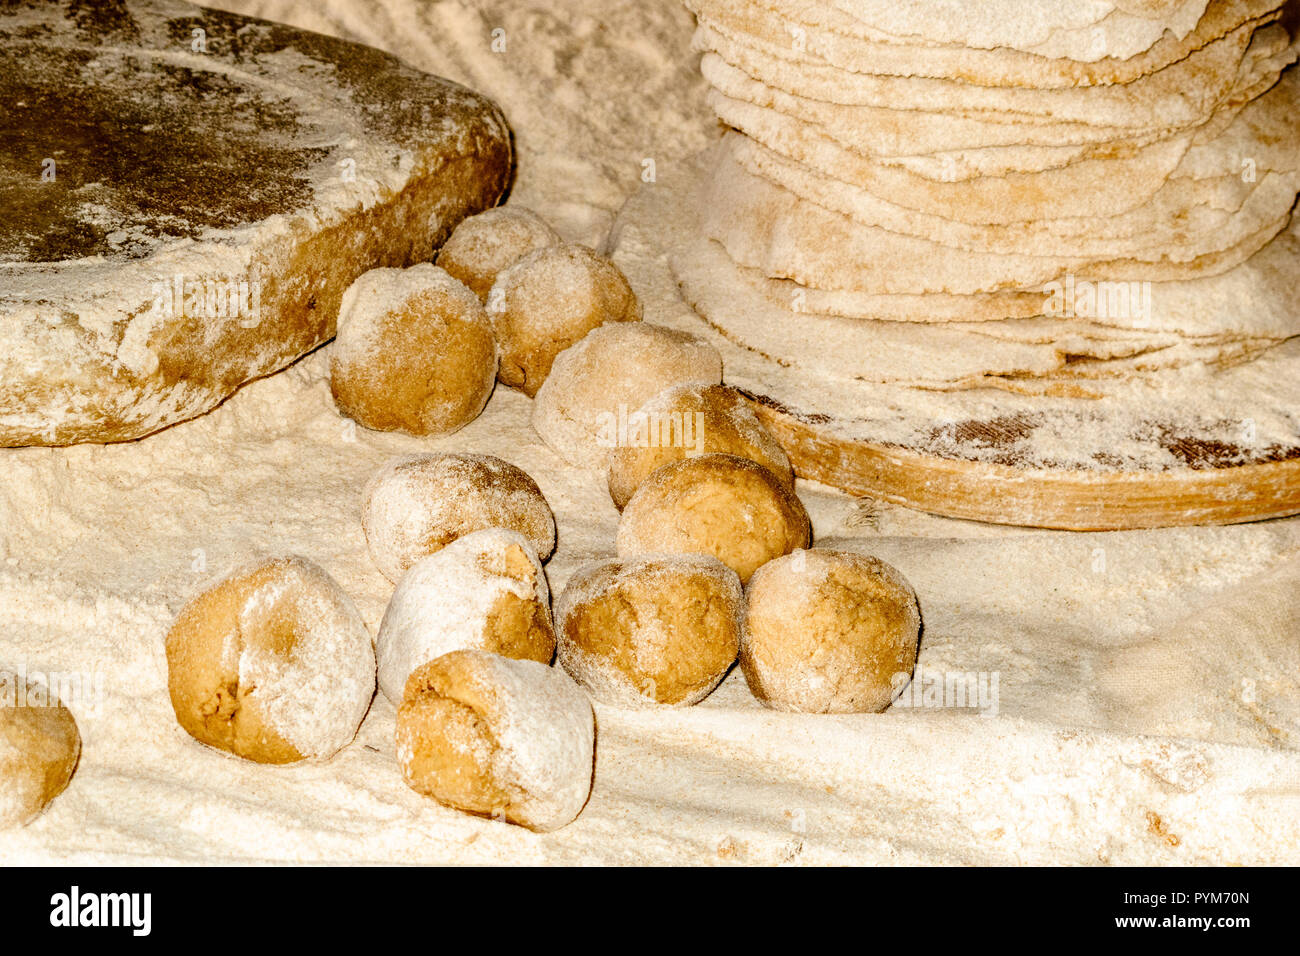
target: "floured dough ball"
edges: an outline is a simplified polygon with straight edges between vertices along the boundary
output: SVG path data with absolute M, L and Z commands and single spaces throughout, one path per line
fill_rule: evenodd
M 393 703 L 399 702 L 408 676 L 419 666 L 456 649 L 478 649 L 509 657 L 550 663 L 555 651 L 548 584 L 542 566 L 529 542 L 517 532 L 494 528 L 470 533 L 416 563 L 401 577 L 382 622 L 376 644 L 380 688 Z
M 186 604 L 165 638 L 170 697 L 179 724 L 199 742 L 257 762 L 278 764 L 329 758 L 353 739 L 374 695 L 376 664 L 371 638 L 350 598 L 322 568 L 301 556 L 278 557 L 237 570 Z
M 535 250 L 499 275 L 486 303 L 501 351 L 498 379 L 534 397 L 550 372 L 557 355 L 605 322 L 639 322 L 643 310 L 624 275 L 612 261 L 599 255 L 585 245 L 567 244 Z
M 577 570 L 556 605 L 559 663 L 598 700 L 621 706 L 643 706 L 647 704 L 691 705 L 705 698 L 720 682 L 737 658 L 743 595 L 738 575 L 716 559 L 703 555 L 665 555 L 597 563 Z
M 494 526 L 523 533 L 542 560 L 554 551 L 556 535 L 554 515 L 537 485 L 525 471 L 495 456 L 459 453 L 405 455 L 390 461 L 371 479 L 363 493 L 363 526 L 372 560 L 384 575 L 395 584 L 417 559 L 435 552 L 465 534 Z
M 790 462 L 782 447 L 759 420 L 752 407 L 737 390 L 723 385 L 680 385 L 669 388 L 655 396 L 630 418 L 626 438 L 610 455 L 608 486 L 615 505 L 621 510 L 647 476 L 669 462 L 704 453 L 726 453 L 749 459 L 765 467 L 792 490 L 794 480 Z
M 30 681 L 12 671 L 0 671 L 0 829 L 26 824 L 39 815 L 69 784 L 79 758 L 81 745 L 78 729 L 72 714 L 45 685 Z
M 532 415 L 533 428 L 550 447 L 572 464 L 593 468 L 606 468 L 610 451 L 619 444 L 620 433 L 625 430 L 628 415 L 669 386 L 689 383 L 711 385 L 721 383 L 722 365 L 720 354 L 710 345 L 686 333 L 643 322 L 609 324 L 598 327 L 557 357 L 550 374 L 538 393 Z
M 330 355 L 331 389 L 340 411 L 369 429 L 438 436 L 454 432 L 479 416 L 494 386 L 498 352 L 490 322 L 480 302 L 470 290 L 438 267 L 425 263 L 406 269 L 377 268 L 360 276 L 345 293 L 340 308 L 337 336 Z
M 561 243 L 561 237 L 547 222 L 527 208 L 518 205 L 497 207 L 465 219 L 457 226 L 438 253 L 436 261 L 437 265 L 466 286 L 485 304 L 488 300 L 489 292 L 499 273 L 506 269 L 533 251 Z
M 536 831 L 553 831 L 573 821 L 583 809 L 591 790 L 594 762 L 594 714 L 585 693 L 562 671 L 533 661 L 515 660 L 480 651 L 467 650 L 451 652 L 417 669 L 407 681 L 396 721 L 396 752 L 406 784 L 446 805 L 477 814 L 498 816 Z
M 811 526 L 805 508 L 796 495 L 768 470 L 749 460 L 732 455 L 710 454 L 674 461 L 660 468 L 644 481 L 625 507 L 615 540 L 619 556 L 665 553 L 699 553 L 713 555 L 736 572 L 743 583 L 764 563 L 810 543 Z
M 877 558 L 844 551 L 803 550 L 765 564 L 753 577 L 747 589 L 747 608 L 740 663 L 753 695 L 771 708 L 809 713 L 846 713 L 877 712 L 887 708 L 897 687 L 911 675 L 917 658 L 920 618 L 916 594 L 899 571 Z

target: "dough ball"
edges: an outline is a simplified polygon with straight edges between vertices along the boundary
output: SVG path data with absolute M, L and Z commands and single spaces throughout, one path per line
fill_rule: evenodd
M 185 605 L 166 637 L 169 689 L 177 720 L 186 731 L 202 743 L 257 762 L 278 764 L 329 758 L 353 739 L 374 695 L 376 666 L 371 638 L 350 598 L 322 568 L 301 556 L 278 557 L 238 569 Z
M 577 570 L 556 605 L 559 663 L 598 700 L 621 706 L 643 706 L 647 704 L 692 705 L 705 698 L 721 681 L 737 658 L 743 597 L 738 575 L 716 559 L 703 555 L 665 555 L 601 562 Z
M 564 827 L 578 816 L 590 795 L 594 763 L 594 714 L 585 693 L 562 671 L 533 661 L 514 660 L 474 649 L 451 652 L 417 669 L 407 681 L 396 721 L 396 751 L 403 776 L 410 787 L 452 807 L 482 815 L 495 815 L 538 832 Z
M 337 335 L 330 357 L 331 389 L 340 411 L 369 429 L 438 436 L 454 432 L 479 416 L 495 384 L 497 349 L 489 318 L 474 293 L 441 269 L 426 263 L 406 269 L 374 269 L 360 276 L 344 294 L 340 310 Z
M 604 322 L 633 322 L 641 320 L 641 306 L 624 275 L 613 262 L 582 245 L 568 244 L 535 250 L 499 275 L 486 303 L 500 348 L 499 381 L 534 397 L 550 372 L 556 356 Z
M 516 531 L 526 537 L 539 557 L 545 559 L 555 550 L 556 530 L 552 511 L 534 480 L 525 471 L 495 456 L 461 453 L 431 453 L 398 457 L 388 462 L 369 482 L 363 492 L 363 527 L 372 559 L 383 574 L 395 584 L 416 560 L 435 552 L 465 534 L 494 526 Z
M 499 273 L 533 251 L 561 243 L 561 237 L 547 222 L 527 208 L 518 205 L 497 207 L 463 220 L 454 230 L 437 255 L 437 265 L 466 286 L 485 304 L 488 300 L 489 292 Z
M 620 436 L 619 446 L 611 452 L 608 475 L 608 486 L 615 505 L 621 510 L 642 482 L 653 472 L 669 462 L 704 453 L 726 453 L 749 459 L 765 467 L 792 490 L 794 479 L 790 462 L 782 447 L 759 420 L 749 402 L 735 389 L 721 385 L 678 385 L 665 390 L 654 397 L 630 418 L 626 436 Z
M 845 551 L 803 550 L 767 563 L 753 576 L 747 589 L 747 608 L 741 654 L 741 667 L 753 694 L 770 708 L 809 713 L 852 713 L 881 711 L 890 704 L 898 675 L 911 675 L 917 658 L 920 616 L 915 592 L 903 576 L 892 566 L 876 558 Z
M 610 450 L 617 446 L 621 422 L 664 389 L 677 384 L 720 384 L 722 372 L 721 357 L 715 348 L 691 335 L 644 322 L 606 324 L 591 331 L 579 342 L 560 353 L 536 398 L 532 418 L 533 427 L 547 444 L 570 463 L 590 468 L 606 468 Z
M 408 676 L 419 666 L 456 649 L 478 649 L 509 657 L 550 663 L 555 651 L 548 584 L 542 566 L 528 540 L 516 532 L 493 527 L 463 536 L 432 555 L 420 559 L 401 577 L 382 622 L 376 644 L 380 688 L 393 703 L 399 702 Z
M 714 453 L 678 460 L 658 469 L 642 483 L 625 507 L 615 540 L 619 556 L 661 553 L 699 553 L 713 555 L 736 572 L 744 583 L 764 563 L 810 543 L 811 528 L 808 516 L 799 498 L 768 470 L 750 460 L 731 455 Z
M 31 682 L 11 671 L 0 671 L 0 829 L 26 824 L 39 815 L 52 800 L 65 790 L 71 779 L 80 755 L 80 737 L 73 714 L 42 684 Z

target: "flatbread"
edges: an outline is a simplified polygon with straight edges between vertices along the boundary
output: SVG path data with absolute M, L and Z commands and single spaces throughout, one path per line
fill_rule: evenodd
M 1087 278 L 1163 281 L 1215 274 L 1228 270 L 1251 256 L 1287 224 L 1287 214 L 1230 248 L 1179 261 L 1156 250 L 1151 258 L 1129 257 L 1102 259 L 997 254 L 963 250 L 865 225 L 802 198 L 776 184 L 756 176 L 724 153 L 710 181 L 703 216 L 705 234 L 720 241 L 735 261 L 774 277 L 788 278 L 813 287 L 873 294 L 968 293 L 1001 291 L 1037 286 L 1070 273 Z
M 915 39 L 986 49 L 1003 47 L 1050 56 L 1091 62 L 1106 56 L 1129 58 L 1151 47 L 1168 30 L 1180 36 L 1192 31 L 1204 12 L 1206 0 L 1174 0 L 1146 3 L 1085 0 L 859 0 L 832 0 L 832 4 L 884 38 Z
M 983 50 L 957 45 L 909 45 L 870 39 L 859 21 L 827 4 L 810 0 L 690 0 L 688 6 L 711 20 L 775 45 L 788 44 L 795 53 L 805 53 L 841 70 L 882 75 L 943 78 L 984 86 L 1028 87 L 1042 89 L 1127 83 L 1178 61 L 1247 23 L 1259 27 L 1280 17 L 1276 0 L 1211 0 L 1195 29 L 1181 37 L 1167 30 L 1151 48 L 1126 59 L 1110 56 L 1091 62 L 1047 57 L 1005 48 Z
M 1100 125 L 1145 129 L 1166 125 L 1198 125 L 1258 68 L 1259 63 L 1277 55 L 1290 42 L 1285 30 L 1241 28 L 1165 68 L 1127 84 L 1064 89 L 990 88 L 941 79 L 856 74 L 792 59 L 787 48 L 764 45 L 702 19 L 695 35 L 695 47 L 716 54 L 757 81 L 801 96 L 825 102 L 934 112 L 983 113 Z
M 1131 137 L 1164 138 L 1198 124 L 1170 125 L 1162 122 L 1144 129 L 1067 122 L 1040 122 L 1036 118 L 987 113 L 953 113 L 829 103 L 796 95 L 764 84 L 709 52 L 701 59 L 701 71 L 713 88 L 709 93 L 772 110 L 801 122 L 812 122 L 845 147 L 867 156 L 884 157 L 942 153 L 946 151 L 1002 147 L 1102 144 Z M 1219 106 L 1218 112 L 1199 119 L 1207 125 L 1226 108 L 1242 105 L 1277 81 L 1274 75 L 1265 82 L 1256 79 Z
M 788 365 L 805 367 L 831 377 L 931 388 L 986 388 L 988 378 L 1065 379 L 1120 377 L 1139 371 L 1199 364 L 1225 364 L 1247 360 L 1282 341 L 1278 338 L 1227 336 L 1199 341 L 1168 332 L 1145 332 L 1139 336 L 1089 335 L 1087 323 L 1040 322 L 1038 332 L 989 334 L 986 329 L 1002 322 L 974 328 L 949 325 L 881 322 L 822 316 L 811 318 L 772 303 L 747 283 L 719 244 L 704 239 L 689 243 L 670 259 L 686 300 L 713 327 L 732 342 Z
M 1300 169 L 1300 128 L 1292 119 L 1300 107 L 1300 75 L 1293 71 L 1267 93 L 1253 101 L 1214 139 L 1198 145 L 1190 132 L 1114 159 L 1092 159 L 1053 170 L 939 184 L 871 161 L 839 147 L 813 124 L 798 125 L 775 114 L 748 116 L 742 103 L 734 116 L 752 138 L 732 136 L 732 154 L 755 173 L 768 177 L 804 197 L 865 223 L 928 238 L 948 237 L 948 244 L 979 250 L 1007 244 L 1003 234 L 995 230 L 961 229 L 944 227 L 943 219 L 979 225 L 1023 223 L 1018 232 L 1028 241 L 1049 241 L 1046 236 L 1074 236 L 1080 241 L 1148 233 L 1152 244 L 1173 248 L 1190 243 L 1197 227 L 1184 215 L 1198 200 L 1193 186 L 1179 186 L 1187 204 L 1180 206 L 1157 194 L 1172 180 L 1237 178 L 1245 188 L 1233 212 L 1250 207 L 1255 228 L 1290 206 L 1283 188 L 1261 182 L 1269 171 L 1291 175 Z M 1203 226 L 1213 236 L 1226 227 L 1224 222 L 1212 216 Z M 1104 219 L 1110 223 L 1047 224 L 1043 220 Z M 1140 245 L 1115 251 L 1131 255 Z M 908 217 L 904 208 L 923 214 Z M 1238 232 L 1249 231 L 1244 219 Z M 1172 225 L 1181 239 L 1168 234 Z
M 1295 277 L 1300 265 L 1300 221 L 1293 220 L 1290 226 L 1242 264 L 1219 275 L 1176 282 L 1150 283 L 1150 310 L 1094 307 L 1089 318 L 1065 319 L 1095 335 L 1102 326 L 1115 330 L 1128 329 L 1142 334 L 1171 333 L 1194 338 L 1282 340 L 1300 334 L 1300 312 L 1295 293 Z M 788 280 L 769 278 L 757 270 L 737 268 L 737 277 L 774 305 L 806 317 L 809 323 L 824 314 L 889 321 L 954 322 L 970 327 L 975 323 L 1016 328 L 1016 335 L 1031 327 L 1015 321 L 1042 316 L 1052 291 L 1043 287 L 1031 290 L 961 296 L 929 294 L 871 296 L 809 288 Z M 989 327 L 985 334 L 1004 334 Z M 1109 293 L 1098 291 L 1098 303 Z M 1064 281 L 1058 289 L 1064 301 Z M 1075 289 L 1076 302 L 1082 291 Z

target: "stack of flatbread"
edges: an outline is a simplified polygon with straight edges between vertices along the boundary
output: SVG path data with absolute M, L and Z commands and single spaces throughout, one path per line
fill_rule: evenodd
M 946 389 L 990 385 L 1031 392 L 1059 390 L 1062 381 L 1245 361 L 1300 332 L 1294 288 L 1300 269 L 1300 232 L 1289 222 L 1300 184 L 1300 84 L 1294 24 L 1279 0 L 686 0 L 699 19 L 696 37 L 712 108 L 726 126 L 698 205 L 701 236 L 673 258 L 688 299 L 723 333 L 784 363 L 812 365 L 864 381 Z

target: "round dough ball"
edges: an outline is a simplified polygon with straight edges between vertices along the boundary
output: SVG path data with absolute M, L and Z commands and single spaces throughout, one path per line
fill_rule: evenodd
M 360 276 L 345 292 L 340 309 L 337 337 L 330 354 L 331 389 L 340 411 L 367 428 L 421 435 L 444 435 L 458 430 L 478 416 L 494 388 L 498 353 L 490 322 L 480 302 L 469 289 L 437 267 L 426 263 L 406 269 L 374 269 Z
M 395 703 L 399 702 L 407 679 L 417 667 L 456 649 L 477 649 L 513 658 L 550 663 L 555 651 L 548 584 L 542 566 L 529 542 L 519 533 L 494 527 L 465 535 L 434 554 L 417 561 L 400 579 L 383 619 L 376 643 L 379 685 L 384 694 Z
M 749 583 L 740 663 L 752 693 L 763 703 L 775 709 L 811 713 L 854 713 L 882 711 L 889 705 L 901 676 L 911 674 L 917 658 L 920 618 L 916 594 L 897 569 L 876 558 L 845 551 L 809 550 L 782 557 L 761 567 Z
M 79 732 L 72 714 L 44 685 L 29 681 L 14 672 L 0 670 L 0 829 L 27 824 L 38 816 L 52 800 L 66 789 L 77 765 L 81 747 Z
M 407 682 L 396 720 L 396 746 L 399 765 L 407 785 L 447 805 L 476 814 L 499 816 L 538 832 L 564 827 L 578 816 L 590 795 L 594 765 L 594 715 L 586 695 L 562 670 L 473 650 L 451 652 L 417 669 Z
M 363 493 L 363 525 L 371 557 L 382 573 L 394 584 L 417 559 L 432 554 L 463 535 L 489 527 L 507 528 L 523 534 L 543 560 L 554 551 L 556 535 L 554 515 L 537 485 L 527 473 L 508 462 L 490 455 L 448 453 L 411 455 L 391 460 L 371 479 Z
M 559 663 L 598 700 L 621 706 L 644 706 L 648 704 L 691 705 L 705 698 L 721 681 L 738 656 L 743 594 L 737 574 L 715 559 L 704 555 L 666 555 L 601 562 L 577 570 L 556 605 Z
M 438 253 L 436 260 L 437 265 L 466 286 L 485 304 L 488 300 L 489 292 L 499 273 L 533 251 L 561 243 L 561 237 L 547 222 L 527 208 L 517 205 L 497 207 L 465 219 L 458 224 Z
M 621 556 L 661 553 L 699 553 L 712 555 L 734 570 L 744 583 L 763 564 L 790 551 L 809 546 L 811 531 L 809 518 L 800 499 L 768 470 L 746 458 L 717 453 L 682 459 L 661 467 L 642 483 L 625 508 L 616 536 L 617 552 Z
M 609 452 L 619 444 L 619 431 L 624 430 L 629 413 L 638 409 L 658 393 L 673 385 L 693 383 L 708 385 L 721 383 L 722 361 L 716 349 L 692 335 L 644 322 L 606 324 L 591 331 L 579 342 L 560 353 L 535 400 L 532 417 L 533 427 L 546 444 L 572 464 L 590 468 L 607 468 Z
M 498 275 L 486 304 L 500 347 L 499 381 L 534 397 L 550 372 L 557 355 L 605 322 L 636 322 L 642 318 L 641 306 L 624 275 L 612 261 L 599 255 L 584 245 L 566 244 L 534 251 Z
M 651 473 L 669 462 L 704 453 L 726 453 L 749 459 L 765 467 L 793 491 L 794 478 L 790 462 L 784 450 L 758 418 L 748 401 L 735 389 L 722 385 L 680 385 L 664 390 L 644 405 L 629 422 L 627 439 L 611 452 L 608 474 L 608 486 L 615 505 L 622 510 L 640 485 Z
M 177 721 L 189 734 L 204 744 L 257 762 L 279 764 L 329 758 L 353 739 L 374 695 L 376 666 L 371 637 L 349 597 L 323 569 L 305 558 L 287 555 L 240 568 L 194 598 L 182 610 L 166 637 L 169 690 Z

